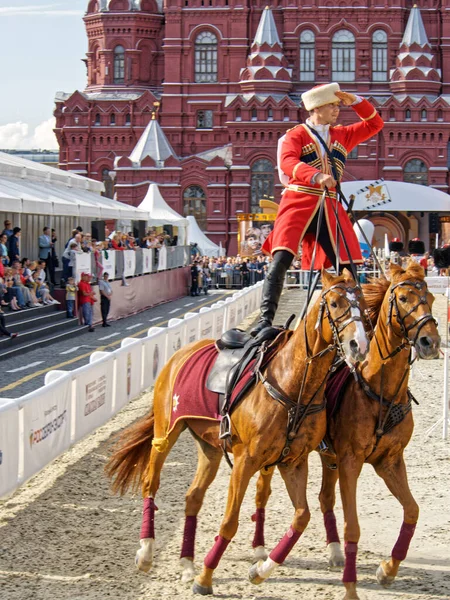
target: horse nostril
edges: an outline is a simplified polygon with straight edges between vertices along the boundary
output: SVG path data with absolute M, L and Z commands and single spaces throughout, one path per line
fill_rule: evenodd
M 419 338 L 419 342 L 422 347 L 425 348 L 432 346 L 432 343 L 429 337 L 427 336 L 423 336 Z
M 358 350 L 358 343 L 354 340 L 352 339 L 349 344 L 350 345 L 350 349 L 355 352 Z

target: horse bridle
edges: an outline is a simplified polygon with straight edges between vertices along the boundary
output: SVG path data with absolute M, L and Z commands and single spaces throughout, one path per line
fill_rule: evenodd
M 437 327 L 437 322 L 431 312 L 431 308 L 428 303 L 427 297 L 428 291 L 426 281 L 416 282 L 407 280 L 392 285 L 390 290 L 387 326 L 394 330 L 392 320 L 394 315 L 400 327 L 403 338 L 414 347 L 422 329 L 431 320 Z M 419 301 L 403 317 L 401 316 L 395 291 L 397 288 L 410 286 L 409 291 L 418 297 Z M 428 306 L 429 312 L 414 320 L 412 324 L 408 325 L 405 323 L 406 319 L 414 313 L 422 304 Z M 410 339 L 409 334 L 417 326 L 417 331 L 413 340 Z
M 353 287 L 347 287 L 341 283 L 338 283 L 323 291 L 321 295 L 322 297 L 316 326 L 322 338 L 322 324 L 324 312 L 329 324 L 333 335 L 334 345 L 343 358 L 345 354 L 339 336 L 347 326 L 354 322 L 362 322 L 364 325 L 364 319 L 358 315 L 351 315 L 351 310 L 357 308 L 361 316 L 362 310 L 360 305 L 361 297 L 361 288 L 357 285 Z M 347 301 L 348 305 L 347 309 L 334 320 L 330 312 L 326 297 L 332 291 L 338 294 L 339 296 Z M 354 299 L 349 299 L 348 294 L 354 295 Z M 348 314 L 350 316 L 341 322 Z

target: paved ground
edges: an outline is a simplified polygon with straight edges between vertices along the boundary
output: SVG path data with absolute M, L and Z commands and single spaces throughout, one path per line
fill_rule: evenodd
M 97 350 L 113 350 L 120 346 L 121 340 L 126 337 L 145 337 L 150 326 L 166 326 L 170 318 L 182 318 L 185 313 L 196 311 L 203 306 L 207 306 L 225 298 L 236 290 L 212 290 L 208 296 L 203 295 L 196 297 L 187 296 L 174 301 L 151 308 L 140 313 L 112 323 L 110 328 L 104 328 L 100 325 L 96 327 L 94 333 L 85 332 L 73 337 L 59 341 L 51 345 L 16 356 L 1 361 L 1 370 L 0 397 L 9 398 L 17 398 L 38 388 L 44 384 L 45 374 L 50 370 L 58 368 L 72 370 L 88 363 L 90 354 Z

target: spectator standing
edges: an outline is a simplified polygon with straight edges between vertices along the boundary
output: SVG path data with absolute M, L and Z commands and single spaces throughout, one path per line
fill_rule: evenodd
M 4 229 L 1 234 L 2 235 L 6 235 L 8 239 L 13 233 L 12 225 L 11 221 L 7 220 L 5 220 L 4 223 Z
M 48 282 L 49 281 L 55 286 L 54 266 L 53 264 L 52 251 L 53 246 L 51 238 L 51 231 L 49 227 L 44 227 L 43 233 L 39 238 L 39 259 L 45 261 Z
M 75 311 L 75 303 L 76 299 L 77 287 L 76 283 L 73 277 L 69 277 L 66 284 L 66 312 L 67 318 L 72 318 L 76 316 Z
M 248 260 L 245 258 L 242 263 L 240 267 L 240 269 L 242 276 L 242 287 L 248 287 L 250 284 L 250 270 L 248 264 Z
M 8 236 L 7 234 L 3 232 L 0 237 L 0 259 L 3 265 L 3 266 L 7 266 L 9 263 L 8 248 L 7 246 Z
M 199 273 L 197 264 L 196 260 L 194 260 L 191 265 L 191 296 L 198 296 L 199 294 L 198 281 L 199 283 Z
M 93 332 L 95 331 L 92 325 L 93 311 L 93 304 L 97 301 L 89 280 L 90 276 L 88 273 L 83 272 L 81 275 L 81 280 L 78 285 L 78 291 L 79 303 L 81 307 L 83 316 L 84 324 L 88 326 L 88 331 Z
M 110 310 L 111 298 L 113 293 L 111 285 L 109 282 L 109 273 L 105 272 L 102 279 L 100 279 L 98 284 L 99 286 L 101 304 L 102 324 L 103 327 L 111 327 L 107 322 L 107 318 Z
M 21 228 L 15 227 L 13 231 L 12 235 L 9 236 L 8 241 L 8 252 L 9 258 L 11 265 L 15 261 L 20 260 L 20 244 Z
M 52 247 L 51 251 L 53 267 L 53 273 L 59 266 L 59 261 L 58 257 L 56 253 L 56 243 L 58 239 L 56 235 L 56 233 L 55 229 L 51 229 L 51 235 Z

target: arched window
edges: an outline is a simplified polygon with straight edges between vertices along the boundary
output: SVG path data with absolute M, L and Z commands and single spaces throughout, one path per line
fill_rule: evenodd
M 273 111 L 271 107 L 269 107 L 268 110 L 268 116 L 267 120 L 269 121 L 273 121 Z
M 131 117 L 130 113 L 127 113 L 126 116 L 125 121 L 126 125 L 130 125 L 131 123 Z
M 111 177 L 109 169 L 106 168 L 102 170 L 102 180 L 104 184 L 105 188 L 105 191 L 101 194 L 104 196 L 108 198 L 113 198 L 114 196 L 114 183 L 112 177 Z
M 261 212 L 259 201 L 265 196 L 273 196 L 274 190 L 274 168 L 271 162 L 266 159 L 260 159 L 255 162 L 252 167 L 251 186 L 251 202 L 250 213 L 256 213 Z
M 421 119 L 422 121 L 426 121 L 427 119 L 427 111 L 426 109 L 422 109 L 421 114 Z
M 100 114 L 97 113 L 95 117 L 95 124 L 96 126 L 100 126 L 101 124 L 101 119 Z
M 114 48 L 114 83 L 117 84 L 124 83 L 125 79 L 125 50 L 123 46 L 119 45 Z
M 303 30 L 300 36 L 300 54 L 299 77 L 300 81 L 315 81 L 315 36 L 313 31 L 309 30 Z
M 253 121 L 257 121 L 257 109 L 255 108 L 253 108 L 251 112 L 251 120 Z
M 376 30 L 372 36 L 372 81 L 387 81 L 387 55 L 388 49 L 386 32 L 382 30 Z
M 208 83 L 213 82 L 217 82 L 217 39 L 215 35 L 208 31 L 203 31 L 196 37 L 195 44 L 195 82 L 204 82 Z
M 411 119 L 411 113 L 410 109 L 406 109 L 405 114 L 405 120 L 410 121 Z
M 404 181 L 409 183 L 413 183 L 421 185 L 428 185 L 428 170 L 426 164 L 422 160 L 418 159 L 412 159 L 406 163 L 404 170 L 403 177 Z
M 205 231 L 207 227 L 207 221 L 206 198 L 204 190 L 199 185 L 192 185 L 185 189 L 183 196 L 183 212 L 184 216 L 190 215 L 194 216 L 201 230 Z
M 116 123 L 116 118 L 115 113 L 111 113 L 110 118 L 110 125 L 115 125 Z
M 339 30 L 333 35 L 332 44 L 332 79 L 338 81 L 355 81 L 355 39 L 352 33 L 347 30 Z
M 236 115 L 235 119 L 236 121 L 240 121 L 242 120 L 241 113 L 241 109 L 239 108 L 238 107 L 236 111 Z

